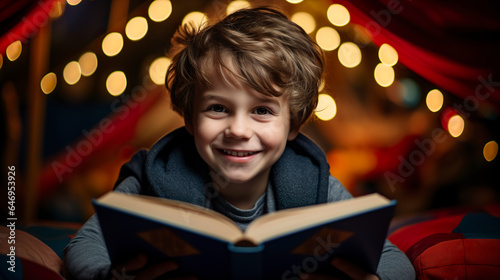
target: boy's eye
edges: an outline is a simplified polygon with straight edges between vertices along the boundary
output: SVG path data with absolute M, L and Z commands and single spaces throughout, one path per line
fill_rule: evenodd
M 212 111 L 218 113 L 222 113 L 226 111 L 225 107 L 221 105 L 217 104 L 213 105 L 212 105 L 207 109 L 210 111 Z
M 268 109 L 264 107 L 259 107 L 254 110 L 254 113 L 258 115 L 264 115 L 271 114 L 271 111 Z

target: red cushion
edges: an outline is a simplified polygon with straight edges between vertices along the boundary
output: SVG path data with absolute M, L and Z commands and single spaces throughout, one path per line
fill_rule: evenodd
M 404 226 L 393 231 L 388 239 L 405 252 L 414 265 L 418 279 L 491 279 L 500 275 L 500 208 L 497 204 L 480 210 L 454 211 L 440 211 L 427 216 L 428 220 Z

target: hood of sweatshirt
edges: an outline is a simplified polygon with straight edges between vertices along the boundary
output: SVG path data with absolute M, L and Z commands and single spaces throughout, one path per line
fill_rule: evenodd
M 200 156 L 196 149 L 193 136 L 183 127 L 168 134 L 155 143 L 146 154 L 141 176 L 142 187 L 145 193 L 161 197 L 183 201 L 203 206 L 207 198 L 214 194 L 206 191 L 212 185 L 208 166 Z M 291 208 L 326 202 L 328 189 L 329 175 L 329 167 L 323 152 L 317 145 L 303 134 L 299 134 L 294 140 L 288 142 L 282 155 L 272 167 L 269 180 L 276 196 L 278 209 Z

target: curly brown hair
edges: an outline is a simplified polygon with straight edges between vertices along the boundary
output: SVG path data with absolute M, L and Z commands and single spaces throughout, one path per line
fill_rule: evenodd
M 230 14 L 218 23 L 197 28 L 191 25 L 185 25 L 180 27 L 172 39 L 172 47 L 171 52 L 172 62 L 168 69 L 166 77 L 166 88 L 170 91 L 172 106 L 189 123 L 192 118 L 192 107 L 195 90 L 206 88 L 210 83 L 208 67 L 218 67 L 219 71 L 227 70 L 241 83 L 267 96 L 279 96 L 284 95 L 288 98 L 291 118 L 290 127 L 297 130 L 310 116 L 317 105 L 318 93 L 322 78 L 324 66 L 324 60 L 323 53 L 319 47 L 302 28 L 290 20 L 282 13 L 270 8 L 261 7 L 252 9 L 243 9 Z M 229 55 L 233 67 L 228 67 L 224 59 Z

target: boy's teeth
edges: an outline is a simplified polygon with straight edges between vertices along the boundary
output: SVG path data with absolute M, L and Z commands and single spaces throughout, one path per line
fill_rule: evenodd
M 255 153 L 256 152 L 240 152 L 227 150 L 223 150 L 224 153 L 229 155 L 236 156 L 240 157 L 245 156 L 251 155 Z

